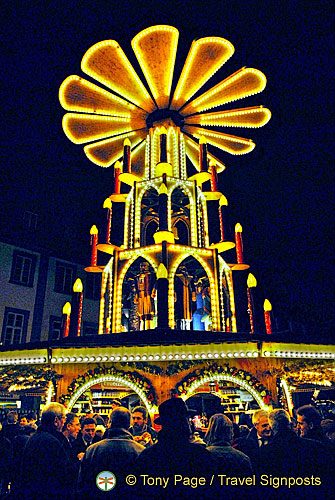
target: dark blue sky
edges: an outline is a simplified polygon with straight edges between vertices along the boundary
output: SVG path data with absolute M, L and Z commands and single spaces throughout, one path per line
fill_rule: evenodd
M 268 84 L 263 93 L 240 102 L 240 107 L 262 104 L 270 108 L 273 115 L 267 126 L 258 130 L 232 129 L 233 134 L 251 138 L 257 143 L 253 153 L 239 157 L 215 151 L 228 168 L 219 178 L 223 193 L 228 197 L 232 221 L 242 223 L 246 258 L 259 283 L 259 293 L 270 300 L 280 324 L 285 328 L 289 318 L 314 330 L 330 331 L 334 324 L 334 267 L 333 248 L 334 220 L 334 162 L 333 129 L 334 93 L 332 88 L 334 52 L 334 4 L 330 1 L 211 1 L 123 2 L 93 1 L 45 2 L 7 2 L 7 21 L 3 55 L 4 81 L 2 85 L 5 111 L 3 120 L 5 140 L 2 155 L 4 204 L 11 202 L 19 203 L 25 209 L 39 212 L 51 225 L 51 244 L 57 245 L 59 234 L 63 234 L 65 243 L 89 253 L 89 228 L 100 220 L 102 203 L 110 193 L 112 171 L 93 165 L 85 156 L 81 146 L 72 144 L 63 133 L 61 123 L 64 112 L 58 101 L 58 88 L 69 74 L 81 75 L 80 64 L 85 51 L 96 42 L 110 38 L 118 41 L 135 67 L 139 70 L 129 42 L 141 30 L 153 24 L 169 24 L 179 28 L 180 34 L 176 67 L 180 71 L 193 39 L 211 35 L 226 37 L 235 47 L 235 54 L 204 88 L 208 88 L 243 66 L 259 68 L 267 76 Z

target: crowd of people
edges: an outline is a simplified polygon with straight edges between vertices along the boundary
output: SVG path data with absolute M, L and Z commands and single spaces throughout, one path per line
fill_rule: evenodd
M 335 421 L 323 420 L 315 407 L 307 405 L 297 409 L 295 421 L 283 408 L 268 412 L 259 408 L 252 416 L 252 429 L 236 425 L 224 413 L 211 416 L 205 437 L 195 431 L 188 408 L 182 398 L 172 398 L 159 405 L 159 416 L 154 423 L 162 428 L 158 433 L 151 427 L 146 408 L 139 406 L 130 411 L 115 399 L 110 416 L 86 415 L 81 418 L 75 413 L 66 413 L 65 407 L 58 403 L 51 403 L 43 409 L 39 425 L 33 412 L 18 422 L 17 412 L 9 412 L 0 434 L 0 482 L 2 497 L 14 500 L 73 500 L 109 498 L 128 499 L 172 498 L 176 500 L 190 498 L 295 498 L 332 498 L 334 493 L 335 447 Z M 107 471 L 114 475 L 115 481 L 111 489 L 99 487 L 98 476 Z

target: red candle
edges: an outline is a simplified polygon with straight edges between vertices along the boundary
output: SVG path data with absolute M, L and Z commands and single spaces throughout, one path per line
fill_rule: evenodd
M 207 140 L 203 137 L 201 137 L 199 141 L 200 148 L 199 151 L 200 155 L 199 159 L 199 163 L 200 171 L 206 172 L 208 171 L 207 156 Z
M 122 173 L 121 164 L 118 160 L 115 164 L 114 169 L 114 193 L 116 194 L 120 194 L 120 180 L 119 178 L 121 171 Z
M 242 264 L 244 263 L 243 254 L 243 250 L 242 231 L 242 227 L 239 223 L 235 225 L 235 242 L 236 246 L 237 262 L 238 264 Z
M 77 278 L 73 286 L 72 301 L 71 310 L 71 316 L 69 328 L 69 336 L 72 338 L 80 335 L 81 325 L 82 312 L 83 302 L 83 286 L 81 280 Z
M 109 244 L 110 242 L 111 225 L 112 215 L 112 203 L 109 197 L 104 201 L 103 208 L 107 208 L 107 220 L 106 239 L 106 243 Z
M 97 254 L 98 234 L 98 230 L 96 226 L 94 225 L 93 225 L 90 230 L 91 238 L 92 251 L 91 256 L 91 266 L 96 266 L 97 264 Z
M 257 282 L 254 276 L 250 273 L 248 276 L 247 283 L 247 287 L 248 307 L 248 311 L 250 322 L 250 332 L 254 334 L 254 319 L 253 302 L 251 293 L 250 289 L 257 286 Z
M 127 173 L 131 173 L 131 144 L 128 138 L 126 139 L 125 139 L 123 144 L 124 148 L 123 155 L 123 172 Z
M 272 332 L 271 324 L 270 311 L 272 310 L 272 306 L 268 299 L 265 299 L 264 304 L 264 316 L 265 320 L 266 332 L 267 334 L 271 334 Z
M 71 311 L 71 306 L 70 302 L 66 302 L 63 307 L 62 311 L 63 315 L 62 321 L 63 329 L 63 338 L 67 337 L 69 334 L 70 317 Z
M 217 192 L 219 191 L 218 184 L 218 179 L 216 163 L 215 161 L 210 161 L 209 167 L 210 165 L 211 181 L 211 191 L 213 192 Z
M 225 234 L 227 230 L 227 219 L 227 214 L 226 214 L 228 203 L 226 197 L 222 195 L 219 202 L 219 217 L 220 225 L 221 237 L 221 241 L 225 241 Z

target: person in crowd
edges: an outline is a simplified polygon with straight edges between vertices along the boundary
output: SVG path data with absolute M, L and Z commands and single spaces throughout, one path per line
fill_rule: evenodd
M 94 437 L 92 441 L 92 444 L 96 443 L 102 440 L 104 436 L 106 429 L 104 425 L 100 425 L 100 424 L 96 426 L 95 433 Z
M 211 491 L 206 491 L 206 484 L 193 489 L 190 484 L 186 484 L 181 481 L 174 483 L 174 477 L 204 477 L 208 486 L 210 481 L 209 476 L 215 473 L 212 455 L 206 448 L 190 442 L 189 412 L 185 403 L 181 398 L 175 397 L 161 403 L 159 407 L 159 416 L 154 423 L 163 427 L 158 434 L 158 441 L 141 453 L 137 459 L 136 466 L 139 475 L 150 475 L 156 477 L 167 477 L 171 478 L 164 489 L 159 485 L 147 487 L 143 486 L 142 493 L 147 498 L 153 498 L 157 496 L 161 498 L 197 498 L 207 494 L 214 494 L 214 484 Z
M 123 406 L 122 405 L 122 404 L 120 400 L 118 399 L 112 399 L 111 404 L 112 411 L 117 407 Z
M 28 422 L 26 416 L 21 416 L 23 417 L 20 417 L 19 421 L 19 425 L 20 429 L 21 429 L 27 425 L 28 425 Z
M 252 476 L 253 470 L 250 459 L 243 453 L 237 450 L 232 447 L 233 433 L 233 423 L 225 414 L 215 414 L 210 418 L 209 425 L 205 438 L 207 445 L 207 449 L 211 452 L 219 470 L 224 472 L 227 475 L 237 477 Z
M 37 428 L 37 416 L 36 412 L 32 411 L 27 414 L 27 419 L 28 425 L 35 427 L 36 430 Z
M 78 436 L 81 427 L 78 415 L 70 412 L 71 413 L 67 413 L 66 418 L 63 429 L 63 434 L 66 438 L 69 444 L 72 445 L 72 444 Z
M 252 463 L 254 470 L 257 472 L 260 455 L 260 449 L 264 446 L 268 445 L 271 440 L 271 430 L 269 425 L 268 416 L 268 412 L 262 409 L 260 409 L 255 411 L 252 417 L 253 428 L 251 429 L 246 437 L 240 440 L 235 449 L 237 449 L 242 452 L 249 457 Z
M 293 430 L 290 416 L 284 409 L 277 409 L 269 412 L 269 422 L 273 435 L 273 440 L 266 446 L 262 448 L 259 468 L 261 474 L 271 475 L 273 477 L 277 477 L 281 480 L 280 489 L 277 485 L 279 498 L 316 498 L 328 498 L 328 493 L 333 493 L 334 484 L 332 479 L 333 471 L 332 472 L 333 463 L 332 459 L 327 450 L 320 442 L 310 439 L 298 437 Z M 289 488 L 286 487 L 287 478 L 307 478 L 307 480 L 298 480 L 298 484 Z M 274 489 L 270 487 L 271 493 Z M 264 495 L 267 493 L 264 488 Z
M 325 419 L 321 421 L 321 426 L 324 436 L 324 438 L 329 439 L 335 446 L 335 421 L 330 419 Z
M 73 453 L 77 456 L 80 461 L 85 453 L 87 448 L 91 445 L 95 434 L 96 424 L 95 419 L 88 417 L 81 420 L 81 430 L 77 437 L 72 444 Z
M 93 417 L 95 421 L 97 426 L 100 425 L 105 426 L 105 422 L 103 418 L 100 414 L 96 413 L 93 416 Z
M 206 447 L 206 443 L 201 437 L 195 426 L 195 424 L 191 418 L 189 419 L 190 431 L 190 441 L 191 443 L 195 443 L 200 445 Z
M 97 443 L 91 445 L 86 451 L 81 463 L 78 484 L 78 494 L 80 498 L 86 498 L 93 500 L 96 498 L 109 498 L 107 492 L 99 490 L 96 485 L 96 479 L 98 474 L 103 471 L 112 471 L 116 478 L 116 487 L 110 492 L 119 499 L 126 495 L 128 499 L 133 490 L 126 493 L 126 488 L 125 477 L 129 474 L 133 474 L 135 461 L 138 456 L 145 448 L 135 441 L 128 429 L 130 425 L 131 415 L 128 409 L 118 405 L 112 412 L 110 416 L 111 425 L 106 432 L 106 438 Z
M 155 430 L 148 426 L 148 413 L 145 407 L 141 406 L 138 406 L 133 409 L 131 416 L 132 416 L 132 425 L 129 429 L 130 433 L 134 436 L 134 440 L 139 443 L 146 447 L 151 446 L 157 439 L 157 433 Z
M 311 405 L 305 405 L 298 408 L 296 412 L 297 416 L 297 427 L 301 437 L 309 438 L 310 439 L 315 439 L 321 441 L 323 440 L 323 434 L 321 424 L 321 415 L 315 407 Z
M 29 439 L 36 431 L 35 426 L 31 425 L 25 425 L 20 431 L 13 439 L 11 448 L 12 454 L 12 459 L 11 463 L 10 472 L 11 490 L 15 491 L 17 479 L 17 474 L 20 469 L 23 453 L 26 444 Z
M 3 435 L 2 429 L 2 425 L 0 422 L 0 494 L 6 493 L 7 491 L 9 480 L 10 479 L 9 474 L 10 469 L 12 461 L 11 443 L 9 439 Z
M 51 403 L 43 409 L 41 417 L 41 424 L 35 433 L 30 437 L 25 446 L 22 458 L 16 495 L 14 498 L 32 500 L 62 500 L 71 498 L 73 476 L 70 473 L 68 457 L 60 440 L 61 433 L 65 420 L 65 407 L 58 403 Z
M 2 431 L 3 436 L 12 441 L 14 437 L 18 434 L 20 428 L 18 424 L 18 413 L 15 411 L 9 411 L 6 418 L 6 422 L 3 426 Z

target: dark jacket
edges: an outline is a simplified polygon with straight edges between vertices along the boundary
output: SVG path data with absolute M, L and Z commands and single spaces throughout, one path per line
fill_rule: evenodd
M 132 490 L 126 492 L 125 477 L 129 474 L 134 474 L 134 465 L 138 456 L 145 448 L 133 440 L 133 436 L 126 430 L 121 428 L 112 428 L 108 429 L 108 438 L 89 446 L 81 462 L 77 491 L 78 491 L 78 497 L 90 499 L 102 498 L 106 499 L 115 496 L 119 499 L 125 497 L 131 498 Z M 103 471 L 110 471 L 116 476 L 116 487 L 108 492 L 99 490 L 96 484 L 97 475 Z
M 71 497 L 72 483 L 74 479 L 70 474 L 69 461 L 65 451 L 59 439 L 59 432 L 52 428 L 41 426 L 37 430 L 34 435 L 29 438 L 24 449 L 21 465 L 20 477 L 18 487 L 19 493 L 18 498 L 29 500 L 63 500 Z
M 221 474 L 225 474 L 232 477 L 245 477 L 252 476 L 253 472 L 251 461 L 245 454 L 238 450 L 235 450 L 228 442 L 222 441 L 218 441 L 207 447 L 207 450 L 210 451 Z
M 251 461 L 254 471 L 258 472 L 260 460 L 261 452 L 261 448 L 266 448 L 267 444 L 260 448 L 258 438 L 257 431 L 254 426 L 246 437 L 240 440 L 236 447 L 236 449 L 240 451 L 249 457 Z
M 158 434 L 158 442 L 146 449 L 141 453 L 136 462 L 136 466 L 138 477 L 142 475 L 148 475 L 158 478 L 170 478 L 166 488 L 159 486 L 161 485 L 144 487 L 142 478 L 138 483 L 142 486 L 139 492 L 141 498 L 149 499 L 154 498 L 173 498 L 177 499 L 196 498 L 202 498 L 209 495 L 209 497 L 215 496 L 215 484 L 212 488 L 208 488 L 211 476 L 216 473 L 216 471 L 211 453 L 202 446 L 190 442 L 187 437 L 180 436 L 178 432 L 170 431 L 165 431 L 162 429 Z M 192 477 L 198 478 L 202 477 L 206 477 L 206 485 L 195 488 L 190 485 L 183 484 L 183 481 L 178 481 L 174 484 L 175 476 Z

